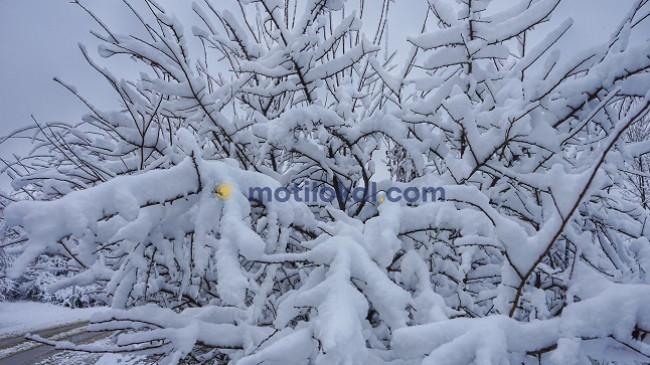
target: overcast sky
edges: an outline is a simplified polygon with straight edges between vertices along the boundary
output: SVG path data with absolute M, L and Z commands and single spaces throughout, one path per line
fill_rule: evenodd
M 79 101 L 52 80 L 55 75 L 74 85 L 97 106 L 106 108 L 116 105 L 116 99 L 101 78 L 85 63 L 77 46 L 78 42 L 86 43 L 91 53 L 95 51 L 96 43 L 87 31 L 98 28 L 89 16 L 67 0 L 0 0 L 0 135 L 5 135 L 12 130 L 30 123 L 30 113 L 40 121 L 62 120 L 72 122 L 77 121 L 86 111 Z M 565 0 L 554 17 L 553 23 L 557 23 L 570 16 L 574 18 L 575 24 L 561 46 L 565 54 L 604 41 L 628 10 L 632 0 Z M 404 43 L 403 39 L 420 27 L 422 18 L 425 12 L 424 3 L 410 0 L 397 0 L 392 5 L 390 29 L 390 39 L 392 44 Z M 92 5 L 111 25 L 124 31 L 135 26 L 118 1 L 101 1 Z M 162 4 L 167 3 L 183 19 L 189 19 L 191 12 L 189 1 L 167 0 Z M 17 143 L 0 144 L 0 156 L 5 159 L 13 153 L 25 154 L 26 147 Z M 366 6 L 380 8 L 381 0 L 368 0 Z M 650 34 L 650 28 L 647 21 L 640 33 Z M 233 1 L 219 0 L 212 3 L 224 6 Z

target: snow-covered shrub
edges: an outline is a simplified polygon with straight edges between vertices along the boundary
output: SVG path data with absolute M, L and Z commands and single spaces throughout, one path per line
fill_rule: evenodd
M 35 260 L 34 265 L 27 270 L 22 276 L 16 279 L 4 278 L 0 282 L 0 298 L 4 301 L 12 301 L 27 300 L 52 303 L 75 308 L 92 306 L 96 304 L 94 297 L 97 290 L 94 285 L 80 287 L 70 286 L 58 289 L 56 284 L 66 277 L 75 274 L 68 271 L 67 260 L 61 257 L 42 255 Z M 12 257 L 8 256 L 6 261 L 0 263 L 3 268 L 11 265 Z
M 241 1 L 235 12 L 218 8 L 216 1 L 192 6 L 198 20 L 189 33 L 175 16 L 149 0 L 127 7 L 143 34 L 120 35 L 101 22 L 101 57 L 130 56 L 143 67 L 138 80 L 125 81 L 110 73 L 84 51 L 89 63 L 104 75 L 123 101 L 124 110 L 104 112 L 92 107 L 79 126 L 56 124 L 18 131 L 14 136 L 34 136 L 39 150 L 20 162 L 29 172 L 14 175 L 14 185 L 32 199 L 10 204 L 5 213 L 6 224 L 27 238 L 6 275 L 18 279 L 42 253 L 65 257 L 74 276 L 58 281 L 58 287 L 96 285 L 113 309 L 93 317 L 89 330 L 118 332 L 112 345 L 58 343 L 57 347 L 96 352 L 115 351 L 163 355 L 169 363 L 190 355 L 199 360 L 243 364 L 503 364 L 644 362 L 650 359 L 647 271 L 650 267 L 648 212 L 638 201 L 620 198 L 631 162 L 650 151 L 650 142 L 620 138 L 649 113 L 650 42 L 629 42 L 650 11 L 648 1 L 638 1 L 609 40 L 570 59 L 561 58 L 554 46 L 572 25 L 566 20 L 531 45 L 530 35 L 553 14 L 560 0 L 513 1 L 505 9 L 488 1 L 427 1 L 422 33 L 409 38 L 411 50 L 404 58 L 378 56 L 392 2 L 384 1 L 374 37 L 367 37 L 364 13 L 369 5 L 361 1 Z M 346 197 L 344 193 L 377 180 L 374 153 L 386 147 L 393 179 L 379 181 L 380 188 L 444 187 L 445 201 L 394 202 Z M 312 193 L 305 180 L 334 192 L 331 201 L 254 199 L 249 189 L 259 187 L 299 189 L 299 195 Z M 637 100 L 632 107 L 620 108 L 630 98 Z M 223 195 L 215 183 L 228 183 Z
M 627 199 L 642 205 L 645 210 L 650 209 L 650 182 L 648 179 L 648 171 L 650 171 L 650 156 L 643 154 L 634 157 L 627 162 L 628 164 L 627 168 L 622 170 L 625 174 L 626 179 L 624 187 L 621 191 L 622 195 Z M 626 143 L 638 143 L 650 139 L 650 116 L 646 114 L 646 117 L 634 122 L 627 130 L 623 137 Z M 629 112 L 630 109 L 635 107 L 638 103 L 643 102 L 643 98 L 633 97 L 623 99 L 617 103 L 615 111 L 622 113 Z
M 22 251 L 20 246 L 26 239 L 21 230 L 8 227 L 4 224 L 4 209 L 14 198 L 0 191 L 0 203 L 3 207 L 0 211 L 0 235 L 2 235 L 2 244 L 0 248 L 0 301 L 12 301 L 29 300 L 52 303 L 74 307 L 85 307 L 92 306 L 97 303 L 93 297 L 98 288 L 93 284 L 81 287 L 72 286 L 60 288 L 58 284 L 60 280 L 76 275 L 76 271 L 70 269 L 68 257 L 54 254 L 40 254 L 20 276 L 11 278 L 6 276 L 6 272 Z

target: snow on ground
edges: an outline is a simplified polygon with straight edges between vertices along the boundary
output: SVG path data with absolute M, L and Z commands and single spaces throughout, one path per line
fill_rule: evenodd
M 73 309 L 51 304 L 32 302 L 0 302 L 0 338 L 12 335 L 24 333 L 76 322 L 88 321 L 92 314 L 106 308 L 100 307 Z

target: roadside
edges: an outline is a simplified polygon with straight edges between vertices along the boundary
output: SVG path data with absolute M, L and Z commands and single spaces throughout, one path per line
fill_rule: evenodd
M 97 307 L 73 309 L 46 303 L 30 302 L 0 302 L 0 340 L 21 334 L 38 331 L 46 329 L 57 328 L 65 325 L 83 322 L 87 322 L 92 314 L 107 309 L 104 307 Z
M 60 356 L 63 352 L 55 349 L 51 346 L 47 346 L 25 339 L 25 333 L 21 335 L 0 339 L 0 364 L 15 365 L 30 364 L 58 364 L 65 363 L 69 364 L 80 363 L 95 363 L 101 355 L 81 354 L 75 354 L 75 357 L 79 357 L 82 362 L 69 362 L 70 355 L 64 356 L 62 360 Z M 95 341 L 108 336 L 106 333 L 94 333 L 86 332 L 87 322 L 81 322 L 33 332 L 33 333 L 52 340 L 66 340 L 79 343 Z M 60 359 L 50 363 L 49 359 L 56 356 Z M 91 358 L 95 358 L 93 362 Z
M 149 365 L 155 363 L 153 359 L 141 356 L 133 356 L 121 354 L 96 354 L 80 352 L 58 350 L 51 346 L 44 345 L 30 340 L 25 339 L 25 333 L 19 335 L 0 339 L 0 365 L 55 365 L 64 364 L 68 365 L 87 364 L 101 364 L 105 365 L 119 363 L 125 365 Z M 76 343 L 84 343 L 108 341 L 109 333 L 86 332 L 87 322 L 80 322 L 32 332 L 32 333 L 51 340 L 64 340 Z
M 27 333 L 35 334 L 53 340 L 66 340 L 81 343 L 96 341 L 109 336 L 105 333 L 90 333 L 86 331 L 88 321 L 93 313 L 104 310 L 104 307 L 73 309 L 46 303 L 28 302 L 0 302 L 0 365 L 44 364 L 94 364 L 102 355 L 91 354 L 62 351 L 25 339 Z

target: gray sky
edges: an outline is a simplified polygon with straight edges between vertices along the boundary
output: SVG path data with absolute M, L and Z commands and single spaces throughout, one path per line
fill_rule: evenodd
M 98 107 L 107 108 L 116 105 L 116 99 L 102 79 L 85 63 L 77 46 L 78 41 L 86 44 L 93 55 L 97 44 L 87 31 L 98 28 L 96 24 L 78 7 L 65 0 L 0 0 L 0 135 L 5 135 L 12 130 L 31 123 L 30 113 L 40 121 L 58 120 L 71 122 L 78 121 L 86 110 L 77 99 L 52 80 L 55 75 L 74 85 Z M 574 18 L 575 24 L 561 46 L 565 54 L 606 40 L 612 30 L 628 10 L 632 0 L 565 0 L 552 20 L 554 24 L 570 16 Z M 404 44 L 404 37 L 419 30 L 425 11 L 424 2 L 415 2 L 411 0 L 397 0 L 391 6 L 391 18 L 389 26 L 391 44 Z M 124 9 L 118 1 L 89 2 L 111 25 L 123 31 L 134 26 L 129 16 L 125 16 Z M 191 16 L 190 1 L 166 0 L 161 3 L 170 5 L 182 20 Z M 0 144 L 0 156 L 5 159 L 13 153 L 24 154 L 27 148 L 25 142 Z M 231 7 L 232 1 L 218 0 L 212 4 Z M 379 8 L 382 0 L 368 0 L 367 7 L 374 5 Z M 650 34 L 649 22 L 645 22 L 643 34 Z M 128 67 L 118 66 L 118 71 L 125 71 Z M 7 181 L 3 181 L 0 185 L 4 188 Z M 498 0 L 506 5 L 508 0 Z
M 77 42 L 91 43 L 91 36 L 87 33 L 94 25 L 91 19 L 65 0 L 38 1 L 34 0 L 0 0 L 0 135 L 5 135 L 14 129 L 31 123 L 30 113 L 40 121 L 56 120 L 75 121 L 86 111 L 75 98 L 52 80 L 55 75 L 78 86 L 80 90 L 89 93 L 101 106 L 101 100 L 115 99 L 103 85 L 99 76 L 92 72 L 82 59 Z M 26 143 L 14 143 L 0 145 L 0 155 L 5 158 L 14 152 L 25 153 Z

